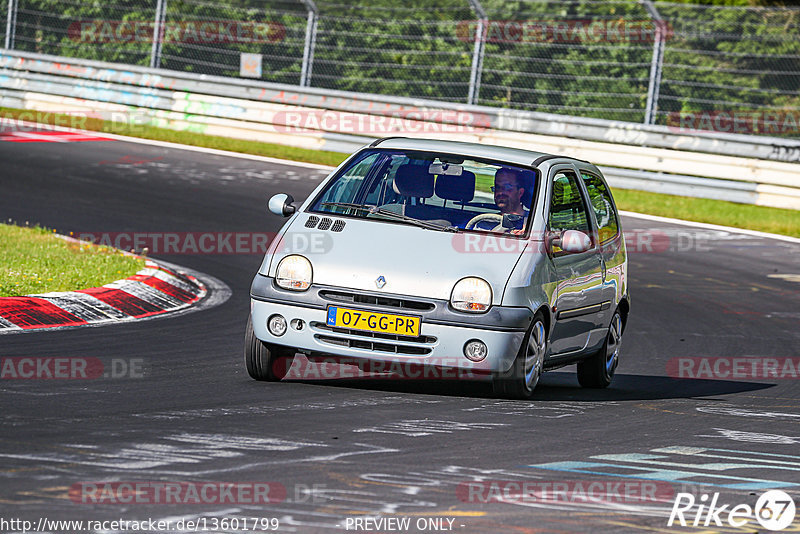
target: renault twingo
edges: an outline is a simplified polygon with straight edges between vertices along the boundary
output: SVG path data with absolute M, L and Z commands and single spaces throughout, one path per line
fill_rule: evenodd
M 386 138 L 357 151 L 326 178 L 298 208 L 287 193 L 270 198 L 269 211 L 289 218 L 271 245 L 251 286 L 251 313 L 245 335 L 245 365 L 252 379 L 281 380 L 298 352 L 309 358 L 334 356 L 344 362 L 376 362 L 458 370 L 461 376 L 491 380 L 497 396 L 529 399 L 543 372 L 575 363 L 581 386 L 599 388 L 609 386 L 619 363 L 621 339 L 630 310 L 625 242 L 613 197 L 599 169 L 586 161 L 518 149 L 437 140 Z

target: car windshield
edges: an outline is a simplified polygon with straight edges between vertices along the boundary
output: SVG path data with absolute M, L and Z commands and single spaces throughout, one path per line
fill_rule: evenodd
M 497 233 L 512 236 L 524 235 L 527 229 L 532 200 L 536 185 L 537 173 L 531 169 L 483 159 L 473 159 L 463 156 L 425 152 L 374 149 L 364 151 L 339 172 L 312 204 L 311 211 L 361 218 L 373 218 L 394 221 L 442 231 L 469 231 Z

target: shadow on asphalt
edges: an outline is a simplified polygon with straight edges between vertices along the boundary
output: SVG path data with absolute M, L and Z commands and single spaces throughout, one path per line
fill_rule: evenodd
M 580 387 L 574 372 L 550 372 L 544 374 L 531 401 L 543 402 L 552 401 L 630 401 L 709 397 L 755 391 L 774 387 L 774 384 L 764 383 L 702 379 L 676 379 L 668 377 L 625 374 L 617 374 L 608 389 L 585 389 Z M 353 380 L 296 380 L 291 382 L 366 390 L 432 395 L 484 398 L 494 398 L 491 385 L 487 382 L 448 380 L 394 380 L 383 378 Z

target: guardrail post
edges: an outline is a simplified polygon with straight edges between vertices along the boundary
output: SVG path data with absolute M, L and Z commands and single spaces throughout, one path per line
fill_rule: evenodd
M 305 35 L 303 58 L 301 67 L 300 86 L 310 86 L 311 76 L 313 64 L 317 30 L 317 19 L 318 13 L 317 8 L 313 0 L 303 0 L 308 11 Z
M 646 124 L 655 124 L 662 74 L 662 69 L 665 43 L 667 36 L 666 25 L 663 19 L 651 0 L 640 0 L 653 19 L 656 26 L 650 72 L 644 122 Z
M 488 17 L 479 0 L 469 0 L 470 5 L 477 15 L 478 19 L 474 44 L 468 95 L 467 99 L 467 103 L 472 105 L 477 103 L 479 96 L 482 67 L 484 55 L 484 45 L 486 29 L 488 25 Z
M 161 60 L 164 34 L 164 26 L 166 14 L 166 0 L 157 0 L 153 32 L 153 41 L 151 50 L 150 67 L 153 68 L 159 68 Z
M 13 50 L 14 46 L 17 11 L 17 0 L 8 0 L 7 18 L 4 48 Z

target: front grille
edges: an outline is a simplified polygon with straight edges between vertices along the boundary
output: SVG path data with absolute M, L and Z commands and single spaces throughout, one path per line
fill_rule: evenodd
M 329 301 L 354 304 L 376 305 L 406 310 L 425 311 L 433 310 L 435 307 L 434 303 L 401 298 L 353 293 L 341 291 L 323 290 L 319 292 L 319 296 Z
M 314 336 L 317 340 L 334 345 L 350 348 L 355 348 L 395 354 L 420 355 L 425 355 L 430 353 L 433 349 L 425 347 L 416 347 L 412 346 L 357 339 L 344 338 L 318 334 Z
M 324 323 L 318 322 L 313 322 L 309 324 L 314 329 L 332 333 L 357 336 L 374 338 L 377 339 L 394 341 L 431 344 L 436 343 L 437 338 L 433 336 L 404 336 L 400 335 L 365 331 L 338 327 L 332 327 Z

